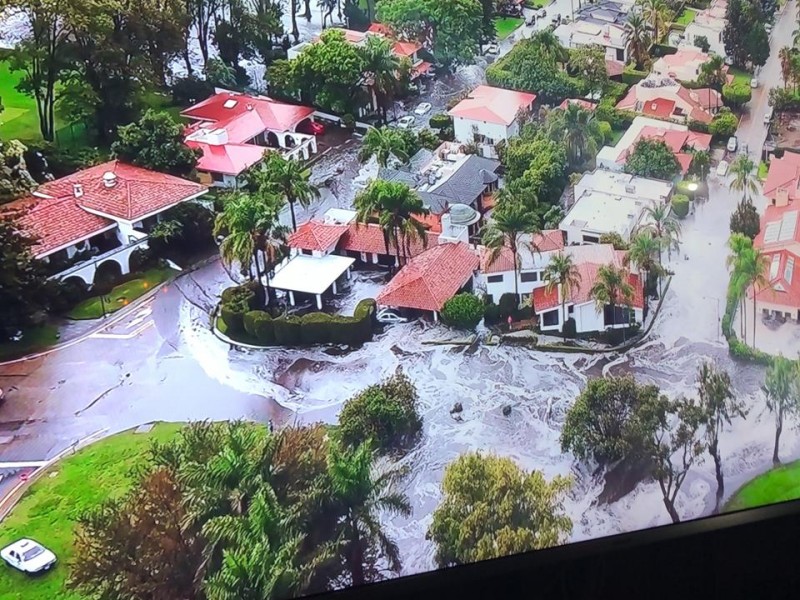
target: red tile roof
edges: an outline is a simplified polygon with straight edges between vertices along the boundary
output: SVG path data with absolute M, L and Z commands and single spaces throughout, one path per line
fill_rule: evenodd
M 753 242 L 754 247 L 764 249 L 776 249 L 791 244 L 800 243 L 800 206 L 791 201 L 788 205 L 780 207 L 768 204 L 761 217 L 761 222 L 760 230 Z M 782 233 L 784 221 L 786 224 L 787 230 L 792 235 L 778 235 L 775 239 L 765 244 L 764 238 L 768 227 L 776 228 L 778 234 Z
M 186 145 L 192 148 L 199 148 L 202 152 L 202 156 L 198 159 L 197 170 L 233 175 L 239 175 L 255 164 L 259 163 L 264 157 L 267 148 L 260 146 L 248 144 L 232 144 L 216 145 L 193 141 L 187 141 Z
M 650 88 L 642 87 L 642 83 L 650 80 L 646 79 L 630 89 L 628 93 L 617 105 L 617 109 L 636 111 L 638 103 L 641 102 L 641 110 L 643 114 L 665 119 L 672 118 L 676 110 L 680 111 L 679 115 L 706 123 L 710 122 L 713 117 L 709 109 L 718 106 L 722 106 L 721 98 L 716 91 L 705 88 L 698 90 L 690 90 L 677 83 L 656 88 Z M 643 92 L 641 98 L 639 92 L 642 90 L 648 90 L 648 94 Z M 653 89 L 658 89 L 657 96 Z M 650 98 L 645 100 L 645 96 Z
M 709 150 L 712 136 L 707 134 L 668 129 L 662 127 L 644 126 L 630 145 L 621 151 L 616 162 L 622 164 L 626 162 L 629 155 L 641 139 L 655 139 L 663 141 L 672 151 L 681 166 L 682 171 L 684 175 L 688 170 L 693 158 L 691 154 L 681 152 L 686 146 L 695 150 Z
M 423 61 L 413 67 L 411 71 L 411 78 L 414 79 L 429 72 L 433 66 L 433 63 Z
M 468 96 L 449 111 L 449 115 L 466 119 L 504 125 L 509 125 L 513 123 L 521 109 L 529 109 L 537 95 L 484 85 L 480 85 L 470 92 Z
M 297 231 L 292 233 L 288 238 L 287 242 L 290 247 L 305 250 L 319 251 L 324 252 L 333 247 L 350 227 L 347 225 L 336 225 L 321 223 L 317 221 L 310 220 L 298 227 Z
M 342 235 L 338 247 L 340 251 L 362 252 L 378 255 L 396 255 L 395 245 L 390 243 L 388 253 L 386 246 L 382 229 L 379 225 L 354 222 L 349 225 L 347 231 Z M 432 232 L 426 234 L 427 244 L 415 238 L 409 240 L 409 250 L 410 256 L 415 256 L 438 243 L 438 234 Z
M 577 265 L 580 276 L 580 283 L 579 287 L 572 289 L 570 298 L 566 300 L 566 305 L 581 305 L 595 301 L 591 298 L 591 290 L 597 279 L 598 271 L 602 265 L 595 263 L 584 262 Z M 559 294 L 556 288 L 547 293 L 545 287 L 538 287 L 533 292 L 533 303 L 534 309 L 537 313 L 560 306 Z M 642 283 L 638 275 L 629 273 L 628 280 L 633 289 L 632 306 L 640 309 L 644 307 L 644 300 Z
M 204 193 L 208 189 L 200 184 L 169 175 L 148 170 L 114 160 L 78 172 L 55 181 L 45 183 L 39 187 L 37 193 L 57 198 L 74 197 L 74 184 L 82 185 L 83 194 L 75 200 L 80 207 L 111 217 L 127 221 L 137 221 L 151 214 L 160 212 L 183 201 Z M 114 187 L 107 187 L 104 181 L 104 174 L 113 173 L 116 177 Z
M 393 52 L 397 55 L 403 57 L 411 57 L 418 51 L 422 48 L 421 44 L 414 42 L 396 41 L 393 46 Z
M 412 215 L 415 220 L 427 227 L 429 232 L 434 233 L 441 233 L 442 229 L 441 222 L 441 215 L 430 213 L 427 215 Z
M 79 206 L 76 198 L 70 195 L 57 198 L 41 198 L 32 196 L 12 202 L 1 207 L 3 212 L 8 211 L 13 214 L 19 211 L 18 222 L 20 229 L 29 235 L 36 238 L 37 242 L 32 249 L 34 256 L 41 257 L 90 237 L 115 226 L 117 222 L 88 212 Z
M 492 273 L 505 272 L 514 270 L 514 264 L 513 255 L 510 249 L 504 247 L 494 261 L 490 261 L 491 251 L 485 247 L 481 247 L 481 271 L 485 273 Z M 536 234 L 533 240 L 540 253 L 564 249 L 564 233 L 560 230 L 544 230 L 540 234 Z M 522 268 L 525 268 L 523 260 Z
M 765 253 L 767 264 L 771 266 L 774 256 L 778 257 L 778 263 L 777 276 L 770 281 L 771 287 L 759 289 L 756 295 L 757 301 L 780 305 L 786 307 L 792 307 L 800 310 L 800 257 L 792 252 L 783 249 L 777 252 Z M 793 265 L 791 270 L 787 271 L 787 263 L 791 260 Z M 748 297 L 752 298 L 752 288 L 748 293 Z
M 787 151 L 782 158 L 773 158 L 770 164 L 767 179 L 763 186 L 763 194 L 769 199 L 774 200 L 778 189 L 786 189 L 790 200 L 794 200 L 800 197 L 800 192 L 798 189 L 798 183 L 800 180 L 800 154 Z
M 588 101 L 584 99 L 578 99 L 570 98 L 565 100 L 557 107 L 562 110 L 566 110 L 569 105 L 576 105 L 588 111 L 594 111 L 597 106 L 595 103 Z
M 606 59 L 605 63 L 607 71 L 609 77 L 621 76 L 624 71 L 624 62 L 615 60 Z
M 657 98 L 650 101 L 644 102 L 642 109 L 642 113 L 649 116 L 653 116 L 658 118 L 667 119 L 671 117 L 675 108 L 675 101 L 663 98 Z
M 376 33 L 384 35 L 391 36 L 392 32 L 390 28 L 384 24 L 380 23 L 371 23 L 371 24 L 367 31 L 371 33 Z
M 434 246 L 409 261 L 381 291 L 375 301 L 380 305 L 431 311 L 440 311 L 446 301 L 453 297 L 471 278 L 478 265 L 478 256 L 469 245 L 461 243 L 447 243 Z

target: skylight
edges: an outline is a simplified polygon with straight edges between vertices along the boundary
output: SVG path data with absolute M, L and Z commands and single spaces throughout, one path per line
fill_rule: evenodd
M 233 108 L 237 105 L 238 101 L 233 99 L 229 99 L 224 102 L 223 107 L 227 109 L 231 109 Z
M 766 244 L 773 243 L 778 240 L 779 235 L 781 227 L 781 222 L 775 221 L 767 224 L 765 231 L 764 238 L 764 243 Z
M 794 238 L 798 215 L 798 211 L 789 211 L 784 214 L 782 219 L 780 232 L 778 240 L 782 241 L 786 241 Z

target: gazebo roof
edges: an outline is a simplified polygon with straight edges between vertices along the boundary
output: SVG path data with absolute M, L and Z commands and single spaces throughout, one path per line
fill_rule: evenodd
M 321 257 L 316 257 L 304 255 L 295 255 L 280 267 L 270 281 L 270 286 L 276 289 L 313 294 L 322 294 L 354 263 L 356 259 L 335 255 L 328 255 Z

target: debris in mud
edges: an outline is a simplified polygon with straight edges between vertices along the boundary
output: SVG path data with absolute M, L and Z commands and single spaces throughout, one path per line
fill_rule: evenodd
M 458 402 L 456 402 L 453 406 L 450 411 L 451 414 L 458 413 L 462 413 L 463 409 L 462 403 Z
M 504 416 L 508 416 L 511 414 L 512 410 L 511 406 L 509 405 L 504 405 L 502 409 L 502 412 Z

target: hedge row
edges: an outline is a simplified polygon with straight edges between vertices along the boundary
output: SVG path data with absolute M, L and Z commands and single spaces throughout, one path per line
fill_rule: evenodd
M 244 337 L 266 346 L 275 345 L 288 346 L 322 344 L 343 344 L 354 345 L 361 344 L 372 339 L 374 314 L 376 309 L 375 300 L 366 299 L 359 302 L 352 317 L 334 315 L 318 312 L 311 313 L 301 316 L 282 316 L 274 318 L 268 313 L 262 310 L 253 310 L 254 292 L 243 287 L 229 288 L 223 292 L 220 310 L 220 317 L 227 327 L 227 335 L 235 340 L 243 341 Z

